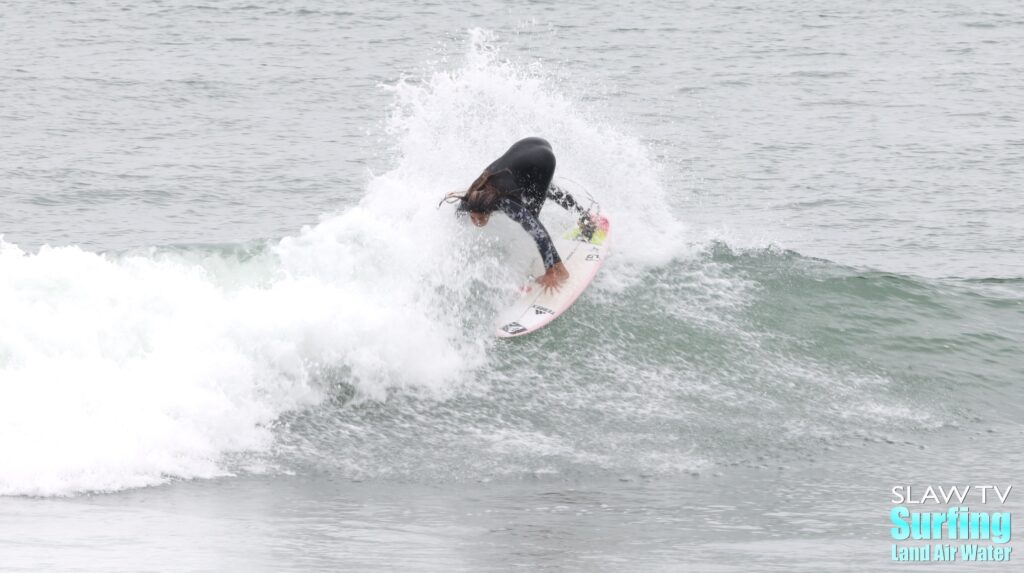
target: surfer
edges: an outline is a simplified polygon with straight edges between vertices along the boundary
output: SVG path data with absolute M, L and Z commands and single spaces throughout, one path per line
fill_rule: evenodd
M 579 213 L 580 226 L 587 239 L 594 233 L 595 225 L 589 212 L 580 206 L 570 194 L 551 183 L 556 163 L 550 144 L 540 137 L 529 137 L 514 143 L 504 154 L 489 165 L 464 194 L 449 193 L 444 201 L 459 203 L 458 212 L 467 212 L 476 227 L 486 226 L 493 211 L 500 211 L 521 225 L 535 240 L 545 268 L 545 274 L 535 280 L 547 291 L 559 289 L 569 276 L 549 234 L 539 220 L 539 214 L 546 199 L 550 199 L 565 209 Z

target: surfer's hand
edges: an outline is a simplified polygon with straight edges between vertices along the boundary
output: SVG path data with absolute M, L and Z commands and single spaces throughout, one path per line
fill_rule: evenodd
M 569 273 L 562 262 L 558 262 L 546 271 L 546 273 L 535 280 L 543 287 L 545 292 L 558 291 L 564 283 L 569 278 Z
M 588 212 L 580 217 L 578 223 L 582 236 L 588 240 L 588 241 L 592 239 L 593 235 L 597 228 L 598 224 L 597 217 Z

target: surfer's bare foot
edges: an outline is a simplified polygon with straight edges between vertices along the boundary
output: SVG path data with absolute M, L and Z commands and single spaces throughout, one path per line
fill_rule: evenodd
M 540 276 L 535 280 L 543 287 L 545 292 L 558 291 L 570 275 L 563 263 L 559 262 L 547 270 L 544 275 Z

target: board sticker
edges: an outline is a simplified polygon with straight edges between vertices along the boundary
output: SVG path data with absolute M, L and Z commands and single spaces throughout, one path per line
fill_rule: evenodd
M 523 326 L 517 322 L 512 322 L 503 326 L 502 330 L 509 334 L 517 334 L 528 330 Z

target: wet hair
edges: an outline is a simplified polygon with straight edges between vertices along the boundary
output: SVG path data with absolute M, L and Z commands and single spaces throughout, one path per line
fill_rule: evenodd
M 508 168 L 492 173 L 486 170 L 472 183 L 464 194 L 449 193 L 442 202 L 459 202 L 458 210 L 465 212 L 487 214 L 491 213 L 497 209 L 497 204 L 503 195 L 502 191 L 488 182 L 493 176 L 510 170 Z
M 501 197 L 501 193 L 495 186 L 488 184 L 489 174 L 485 173 L 472 185 L 463 198 L 463 204 L 466 210 L 472 213 L 488 213 L 493 212 L 496 208 L 496 204 Z

